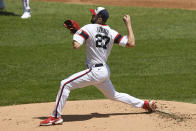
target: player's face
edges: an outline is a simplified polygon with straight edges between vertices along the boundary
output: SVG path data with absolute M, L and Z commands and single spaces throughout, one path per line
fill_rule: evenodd
M 92 15 L 91 22 L 93 24 L 95 24 L 97 22 L 98 16 L 94 15 Z

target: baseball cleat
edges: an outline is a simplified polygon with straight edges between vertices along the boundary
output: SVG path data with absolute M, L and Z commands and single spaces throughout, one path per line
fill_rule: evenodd
M 63 120 L 60 116 L 60 118 L 56 118 L 51 116 L 50 117 L 40 122 L 40 126 L 46 126 L 55 125 L 62 124 Z
M 20 17 L 23 19 L 27 19 L 31 17 L 31 16 L 30 12 L 24 12 L 22 16 Z
M 157 107 L 154 101 L 150 101 L 146 100 L 144 102 L 143 109 L 147 110 L 149 112 L 154 112 L 155 111 Z

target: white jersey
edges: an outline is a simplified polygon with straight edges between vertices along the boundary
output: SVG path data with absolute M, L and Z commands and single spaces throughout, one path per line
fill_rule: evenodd
M 111 49 L 114 43 L 118 44 L 122 46 L 126 46 L 128 40 L 127 36 L 122 36 L 116 31 L 112 29 L 107 25 L 93 24 L 89 24 L 84 26 L 74 34 L 73 39 L 74 40 L 78 42 L 78 43 L 82 45 L 85 41 L 86 45 L 86 64 L 90 66 L 94 65 L 99 63 L 106 64 L 109 54 L 110 56 Z

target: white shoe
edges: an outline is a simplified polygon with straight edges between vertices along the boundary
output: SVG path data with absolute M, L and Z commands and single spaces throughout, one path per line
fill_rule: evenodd
M 31 16 L 30 12 L 24 12 L 22 16 L 20 17 L 23 19 L 27 19 L 31 17 Z

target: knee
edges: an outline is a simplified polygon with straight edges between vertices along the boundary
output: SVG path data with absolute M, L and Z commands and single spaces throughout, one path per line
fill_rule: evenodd
M 60 83 L 60 87 L 61 87 L 65 86 L 63 85 L 66 84 L 66 81 L 64 80 L 63 79 Z
M 60 84 L 60 88 L 62 89 L 63 88 L 70 89 L 68 88 L 69 86 L 66 79 L 64 80 L 62 80 Z

